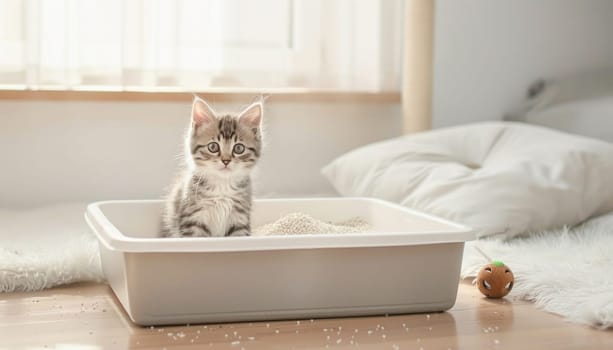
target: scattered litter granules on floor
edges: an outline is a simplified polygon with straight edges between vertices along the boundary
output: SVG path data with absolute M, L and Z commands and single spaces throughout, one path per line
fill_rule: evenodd
M 314 218 L 308 215 L 301 213 L 292 213 L 282 217 L 275 222 L 258 227 L 253 230 L 253 236 L 281 235 L 302 234 L 319 234 L 342 233 L 363 233 L 368 231 L 372 228 L 366 221 L 361 218 L 357 217 L 338 223 L 325 222 Z

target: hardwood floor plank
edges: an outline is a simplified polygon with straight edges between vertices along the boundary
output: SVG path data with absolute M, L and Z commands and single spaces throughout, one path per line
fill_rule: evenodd
M 131 323 L 108 286 L 100 284 L 80 284 L 32 293 L 12 293 L 0 294 L 0 349 L 226 349 L 233 350 L 246 349 L 425 349 L 613 349 L 613 332 L 596 330 L 566 322 L 559 317 L 537 309 L 530 303 L 515 299 L 491 300 L 483 298 L 473 286 L 466 282 L 460 285 L 457 303 L 449 312 L 441 313 L 334 319 L 303 320 L 212 325 L 199 325 L 145 328 L 136 326 Z

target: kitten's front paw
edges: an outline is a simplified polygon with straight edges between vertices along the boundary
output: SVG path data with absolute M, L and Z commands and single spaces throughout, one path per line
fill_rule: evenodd
M 250 228 L 246 226 L 231 226 L 225 236 L 232 236 L 236 237 L 243 236 L 250 236 Z
M 234 233 L 228 236 L 237 237 L 241 237 L 250 236 L 249 232 L 241 232 L 237 233 Z
M 211 237 L 212 235 L 210 230 L 208 226 L 202 222 L 194 221 L 182 221 L 179 227 L 179 233 L 181 237 Z

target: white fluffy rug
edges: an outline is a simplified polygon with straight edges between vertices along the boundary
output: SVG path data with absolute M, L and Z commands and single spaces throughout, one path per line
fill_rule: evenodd
M 0 279 L 0 292 L 25 291 L 39 290 L 59 285 L 83 281 L 103 281 L 97 242 L 84 222 L 83 215 L 86 204 L 65 204 L 29 210 L 12 210 L 0 209 Z
M 486 260 L 472 247 L 477 244 L 491 259 L 501 260 L 510 267 L 516 277 L 516 282 L 510 295 L 534 302 L 539 307 L 547 311 L 563 316 L 570 321 L 604 329 L 613 327 L 613 213 L 590 220 L 581 226 L 570 229 L 555 230 L 505 242 L 497 241 L 484 241 L 470 242 L 466 247 L 462 270 L 463 277 L 474 277 Z

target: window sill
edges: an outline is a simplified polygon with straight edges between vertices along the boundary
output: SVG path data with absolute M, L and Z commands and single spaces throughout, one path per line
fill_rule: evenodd
M 300 103 L 309 102 L 332 103 L 360 102 L 373 103 L 401 103 L 401 93 L 392 91 L 380 92 L 346 92 L 331 90 L 285 89 L 274 90 L 268 89 L 260 91 L 254 90 L 211 90 L 195 93 L 208 100 L 216 102 L 243 102 L 252 100 L 254 96 L 262 93 L 270 95 L 269 101 L 285 103 Z M 30 101 L 37 100 L 60 101 L 114 101 L 137 102 L 183 102 L 191 100 L 193 94 L 189 92 L 166 92 L 154 91 L 150 92 L 132 91 L 88 91 L 66 90 L 0 90 L 0 100 L 22 100 Z

